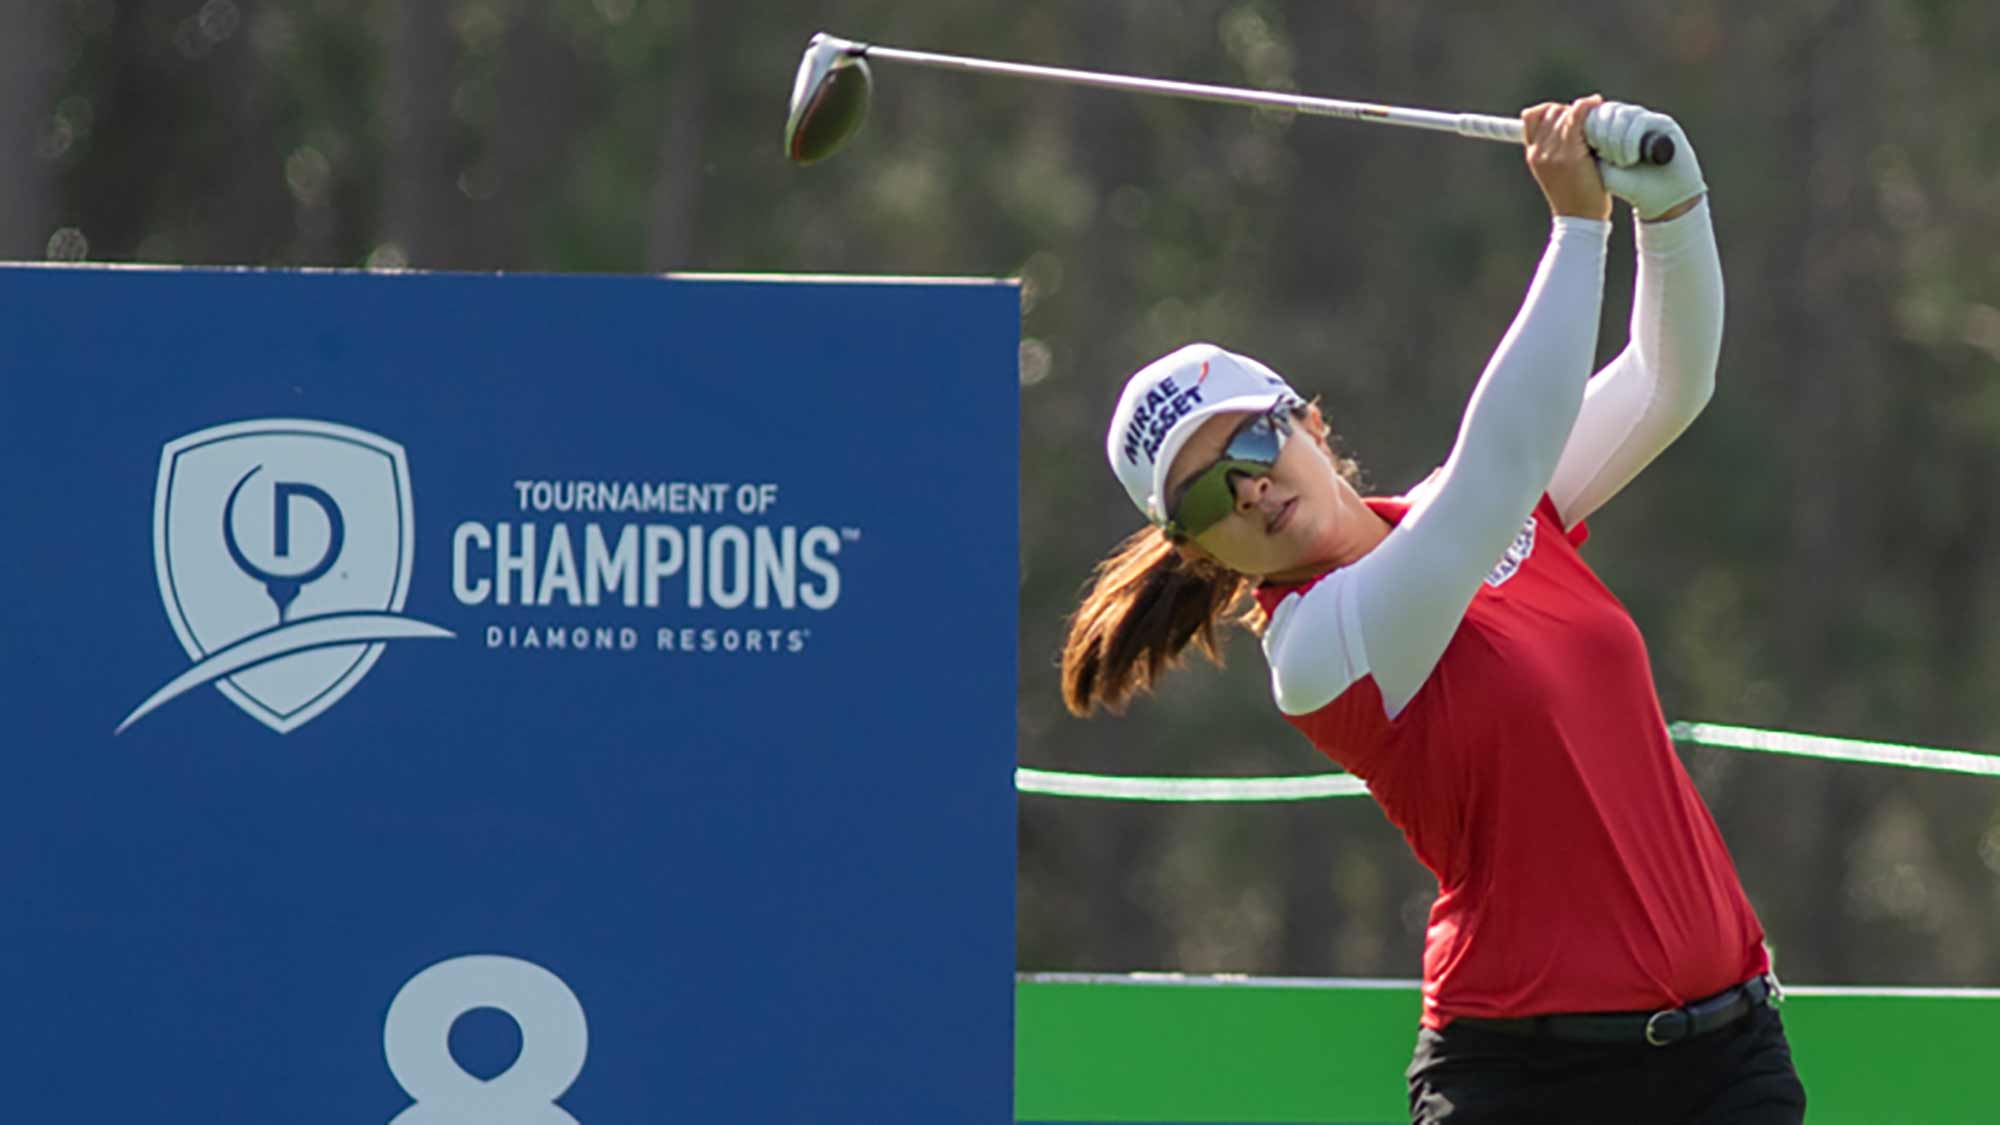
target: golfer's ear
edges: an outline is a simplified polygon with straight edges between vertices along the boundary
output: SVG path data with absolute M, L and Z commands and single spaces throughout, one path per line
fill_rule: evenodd
M 1319 403 L 1316 399 L 1304 406 L 1302 422 L 1308 432 L 1318 439 L 1325 440 L 1330 436 L 1330 428 L 1321 410 Z

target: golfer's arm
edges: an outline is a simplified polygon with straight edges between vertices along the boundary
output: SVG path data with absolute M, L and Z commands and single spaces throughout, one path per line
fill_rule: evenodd
M 1724 310 L 1723 278 L 1706 199 L 1672 221 L 1637 224 L 1637 276 L 1628 347 L 1589 382 L 1578 420 L 1552 478 L 1548 492 L 1568 527 L 1585 519 L 1629 483 L 1688 427 L 1712 397 L 1722 334 Z
M 1520 529 L 1544 491 L 1578 411 L 1592 362 L 1601 304 L 1607 223 L 1559 218 L 1526 300 L 1473 392 L 1450 456 L 1429 489 L 1385 540 L 1366 556 L 1316 585 L 1266 631 L 1280 709 L 1297 715 L 1321 707 L 1362 674 L 1373 674 L 1390 717 L 1400 713 L 1430 674 L 1478 587 Z

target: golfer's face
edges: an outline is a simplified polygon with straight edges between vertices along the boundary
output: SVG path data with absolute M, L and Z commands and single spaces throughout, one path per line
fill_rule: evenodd
M 1339 490 L 1347 487 L 1310 431 L 1297 425 L 1269 473 L 1231 475 L 1235 506 L 1222 520 L 1194 537 L 1194 543 L 1230 569 L 1249 575 L 1286 578 L 1324 561 L 1333 521 L 1340 511 Z M 1190 482 L 1216 463 L 1236 430 L 1253 414 L 1227 413 L 1207 418 L 1178 452 L 1166 480 L 1166 496 L 1177 502 Z

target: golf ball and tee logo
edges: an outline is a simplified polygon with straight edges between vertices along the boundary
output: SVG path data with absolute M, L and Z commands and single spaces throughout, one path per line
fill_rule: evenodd
M 182 694 L 209 683 L 244 711 L 279 734 L 297 729 L 340 701 L 371 670 L 390 640 L 449 638 L 451 631 L 401 614 L 410 588 L 415 527 L 408 465 L 401 445 L 349 426 L 311 420 L 273 419 L 217 425 L 168 442 L 162 453 L 154 506 L 155 569 L 162 601 L 176 636 L 193 664 L 133 709 L 116 728 L 120 732 Z

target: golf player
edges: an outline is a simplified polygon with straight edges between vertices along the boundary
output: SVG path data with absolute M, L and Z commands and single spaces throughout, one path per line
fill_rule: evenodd
M 1218 630 L 1247 593 L 1281 713 L 1325 754 L 1360 778 L 1439 883 L 1424 945 L 1421 1026 L 1407 1081 L 1414 1123 L 1579 1122 L 1769 1125 L 1802 1121 L 1805 1101 L 1782 1025 L 1763 934 L 1717 828 L 1671 747 L 1640 631 L 1579 555 L 1587 520 L 1686 428 L 1711 396 L 1721 335 L 1722 283 L 1703 179 L 1693 150 L 1672 118 L 1594 97 L 1524 110 L 1527 164 L 1553 212 L 1551 236 L 1520 311 L 1474 388 L 1449 457 L 1406 496 L 1362 497 L 1317 408 L 1261 362 L 1199 343 L 1147 364 L 1126 384 L 1106 440 L 1117 478 L 1152 524 L 1113 551 L 1072 620 L 1064 654 L 1064 697 L 1074 713 L 1120 708 L 1193 647 L 1215 657 Z M 1613 194 L 1631 204 L 1638 220 L 1636 292 L 1627 348 L 1592 377 Z M 1678 149 L 1667 165 L 1630 164 L 1642 134 L 1664 129 Z

